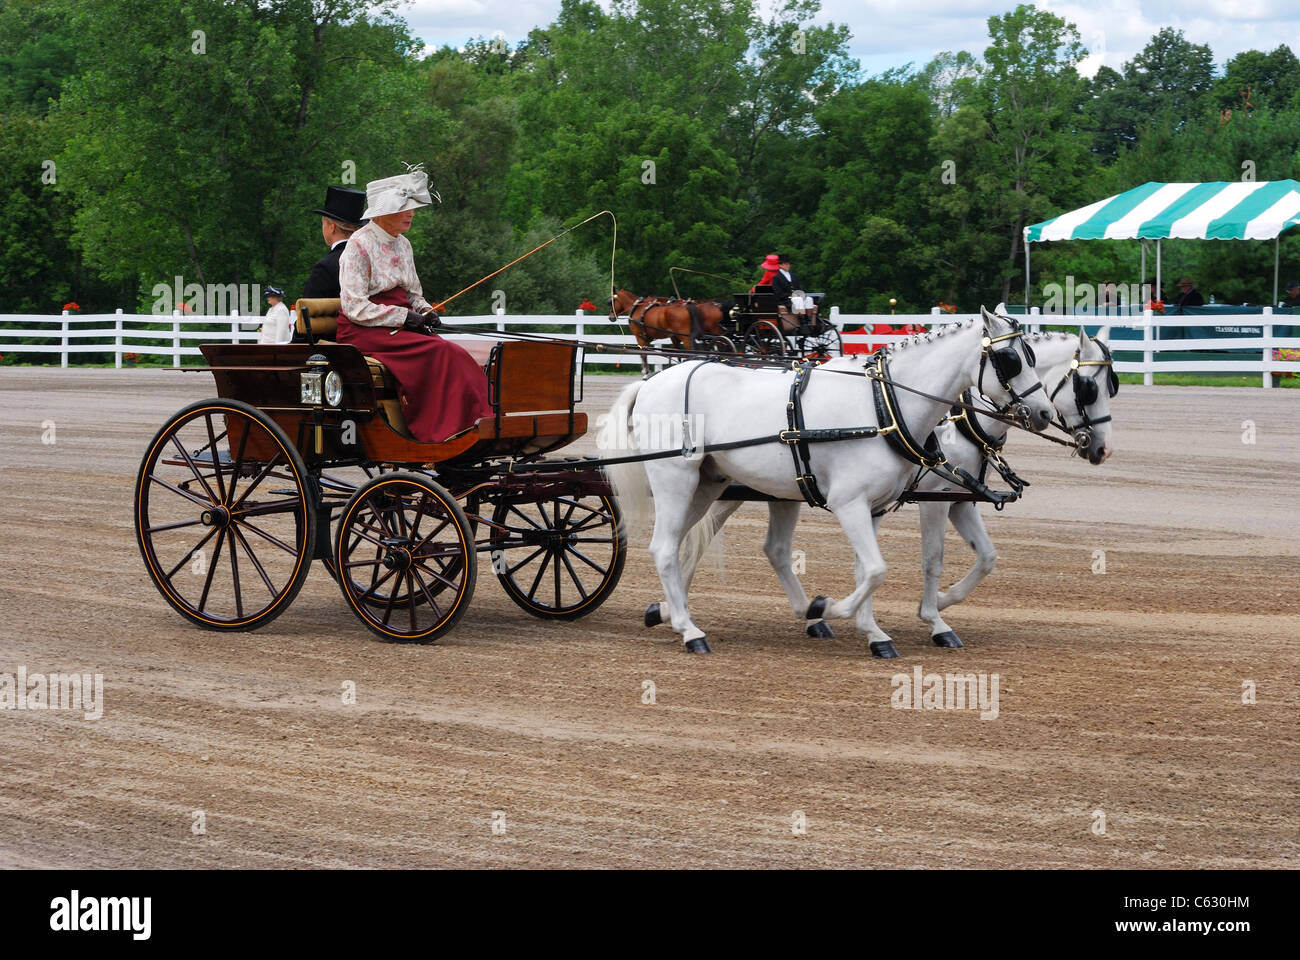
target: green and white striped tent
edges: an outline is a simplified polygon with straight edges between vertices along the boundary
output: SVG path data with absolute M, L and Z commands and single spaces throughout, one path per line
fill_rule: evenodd
M 1274 302 L 1277 298 L 1277 245 L 1281 234 L 1300 225 L 1300 181 L 1288 180 L 1252 182 L 1149 183 L 1045 221 L 1024 228 L 1027 296 L 1029 287 L 1029 244 L 1037 242 L 1098 239 L 1140 239 L 1157 241 L 1157 286 L 1160 282 L 1160 241 L 1164 239 L 1275 240 L 1275 269 Z M 1142 272 L 1145 277 L 1145 248 L 1144 244 Z

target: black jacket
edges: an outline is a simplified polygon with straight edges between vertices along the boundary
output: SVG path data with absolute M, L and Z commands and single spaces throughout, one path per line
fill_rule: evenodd
M 791 272 L 791 280 L 786 280 L 784 275 L 779 271 L 771 278 L 771 285 L 772 291 L 778 303 L 789 308 L 791 304 L 791 295 L 794 289 L 798 289 L 798 277 Z
M 328 254 L 313 265 L 302 293 L 302 298 L 338 298 L 340 294 L 339 268 L 341 256 L 347 244 L 347 240 L 337 244 Z

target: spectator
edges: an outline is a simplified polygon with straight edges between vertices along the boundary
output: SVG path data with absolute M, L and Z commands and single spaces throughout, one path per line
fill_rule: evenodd
M 283 302 L 284 293 L 279 287 L 268 286 L 265 294 L 269 307 L 259 335 L 259 344 L 284 344 L 292 341 L 293 325 L 289 311 Z
M 1300 308 L 1300 281 L 1292 280 L 1286 284 L 1286 295 L 1282 301 L 1282 305 L 1294 308 Z
M 1189 276 L 1184 275 L 1178 282 L 1181 293 L 1175 302 L 1178 308 L 1203 306 L 1205 302 L 1200 292 L 1196 290 L 1194 280 Z

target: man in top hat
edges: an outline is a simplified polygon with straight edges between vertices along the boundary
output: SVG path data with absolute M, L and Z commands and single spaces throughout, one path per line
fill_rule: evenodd
M 259 344 L 282 344 L 291 342 L 293 327 L 289 311 L 283 302 L 284 291 L 275 286 L 267 286 L 265 294 L 269 307 L 259 335 Z
M 772 291 L 779 305 L 791 310 L 791 296 L 794 290 L 798 288 L 798 281 L 791 271 L 791 263 L 788 254 L 777 254 L 778 269 L 771 279 Z
M 1282 304 L 1289 307 L 1296 308 L 1300 308 L 1300 281 L 1292 280 L 1286 284 L 1286 295 L 1283 299 Z
M 366 201 L 365 191 L 331 186 L 327 188 L 327 197 L 323 208 L 310 211 L 322 217 L 321 225 L 322 235 L 330 252 L 313 265 L 302 294 L 303 298 L 336 298 L 340 295 L 339 272 L 340 259 L 352 233 L 367 222 L 362 216 Z

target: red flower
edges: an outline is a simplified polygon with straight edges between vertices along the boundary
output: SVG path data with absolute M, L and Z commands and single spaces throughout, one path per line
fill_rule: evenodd
M 81 309 L 79 305 L 75 301 L 73 302 L 65 303 L 62 308 L 63 310 L 70 311 L 75 311 Z
M 589 298 L 584 297 L 578 308 L 585 311 L 593 311 L 597 309 L 594 303 L 591 302 Z

